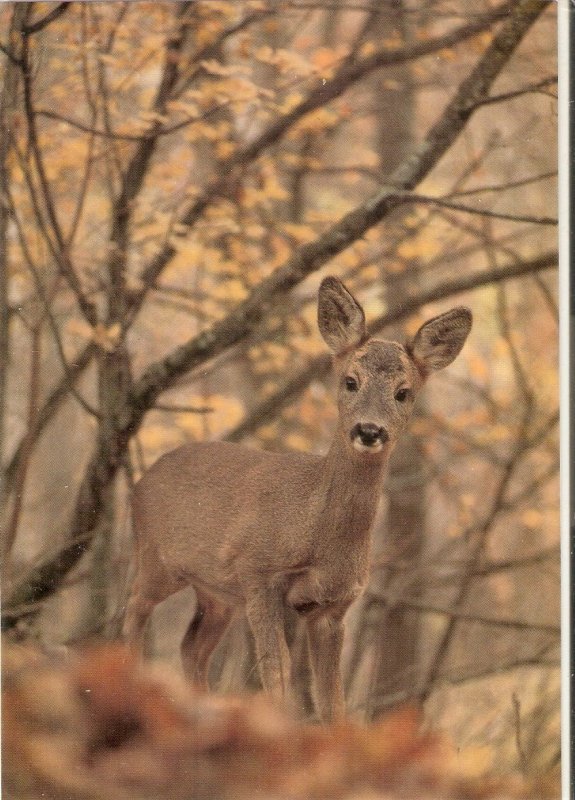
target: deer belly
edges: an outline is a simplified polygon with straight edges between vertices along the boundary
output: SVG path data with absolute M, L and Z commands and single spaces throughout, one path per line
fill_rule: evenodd
M 353 579 L 352 581 L 334 579 L 333 577 L 324 575 L 318 570 L 310 569 L 303 573 L 292 576 L 285 597 L 286 604 L 303 616 L 308 616 L 320 611 L 327 611 L 332 608 L 345 609 L 362 593 L 366 582 Z

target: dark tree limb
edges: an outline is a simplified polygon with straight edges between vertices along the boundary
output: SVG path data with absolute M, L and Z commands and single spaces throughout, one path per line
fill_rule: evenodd
M 44 29 L 55 20 L 61 16 L 72 6 L 72 2 L 68 1 L 59 3 L 53 8 L 43 17 L 32 23 L 24 25 L 22 30 L 25 35 L 32 35 Z

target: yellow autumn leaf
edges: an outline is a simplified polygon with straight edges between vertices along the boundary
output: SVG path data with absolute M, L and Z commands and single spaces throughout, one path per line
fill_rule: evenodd
M 190 101 L 172 100 L 166 104 L 167 109 L 172 112 L 178 113 L 182 113 L 191 118 L 199 116 L 199 109 L 196 103 Z
M 212 296 L 217 299 L 238 302 L 244 299 L 248 293 L 242 282 L 238 279 L 232 279 L 216 285 L 212 292 Z
M 231 141 L 221 141 L 216 144 L 215 151 L 217 158 L 221 160 L 225 160 L 231 156 L 237 149 L 237 144 Z
M 149 455 L 150 459 L 154 459 L 160 452 L 164 452 L 182 443 L 182 437 L 178 430 L 167 424 L 148 422 L 141 430 L 138 435 L 139 442 Z
M 268 45 L 264 45 L 257 48 L 253 53 L 254 58 L 263 63 L 272 64 L 274 57 L 274 52 L 272 48 Z
M 359 55 L 363 57 L 367 57 L 371 55 L 376 51 L 376 47 L 373 41 L 369 40 L 362 45 L 359 50 Z
M 380 277 L 381 273 L 381 269 L 380 265 L 376 264 L 371 264 L 364 267 L 362 271 L 362 279 L 369 282 L 373 282 L 377 281 Z
M 541 526 L 543 519 L 543 514 L 538 510 L 534 508 L 530 508 L 525 510 L 521 515 L 521 521 L 524 525 L 530 529 L 535 529 Z
M 384 45 L 387 50 L 396 50 L 402 47 L 403 43 L 401 37 L 398 35 L 394 35 L 394 36 L 384 39 L 383 42 Z
M 456 756 L 456 764 L 459 771 L 468 778 L 479 778 L 489 772 L 493 766 L 493 753 L 492 748 L 485 746 L 477 746 L 463 749 Z
M 457 60 L 457 56 L 453 48 L 444 48 L 438 52 L 438 57 L 444 61 L 453 62 Z
M 286 436 L 285 442 L 288 448 L 299 451 L 309 451 L 309 443 L 307 439 L 302 435 L 298 433 L 291 433 Z
M 91 340 L 93 335 L 93 327 L 83 319 L 70 319 L 66 324 L 66 329 L 69 334 L 88 340 Z
M 438 242 L 428 236 L 409 239 L 401 242 L 397 249 L 397 254 L 406 259 L 423 258 L 432 258 L 440 253 L 441 248 Z
M 332 67 L 338 61 L 338 53 L 331 48 L 327 47 L 318 47 L 311 56 L 311 62 L 315 69 L 325 74 L 326 69 Z
M 200 66 L 207 72 L 212 75 L 221 76 L 228 76 L 234 73 L 236 68 L 231 66 L 227 66 L 214 59 L 200 60 Z
M 282 102 L 277 105 L 277 111 L 281 114 L 288 114 L 302 102 L 303 96 L 300 92 L 289 92 Z
M 305 243 L 314 239 L 316 235 L 315 231 L 311 226 L 307 225 L 291 223 L 284 223 L 282 226 L 282 230 L 291 237 L 298 243 Z
M 474 352 L 470 352 L 467 359 L 469 372 L 472 377 L 481 382 L 486 381 L 489 375 L 489 369 L 486 360 Z
M 121 334 L 121 327 L 119 323 L 115 323 L 111 326 L 107 327 L 100 323 L 92 329 L 92 339 L 100 347 L 108 352 L 112 352 L 117 345 Z

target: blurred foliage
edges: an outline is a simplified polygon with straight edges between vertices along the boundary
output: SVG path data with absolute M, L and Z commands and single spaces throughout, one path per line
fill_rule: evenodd
M 471 748 L 457 752 L 441 733 L 422 730 L 419 712 L 409 707 L 399 709 L 366 728 L 350 721 L 326 728 L 313 727 L 274 707 L 263 696 L 227 698 L 196 692 L 165 667 L 139 669 L 122 649 L 111 647 L 87 650 L 69 660 L 47 659 L 31 649 L 7 649 L 3 679 L 5 744 L 3 754 L 4 786 L 14 800 L 43 796 L 75 798 L 248 798 L 254 795 L 301 800 L 328 798 L 403 798 L 416 796 L 422 800 L 527 800 L 534 797 L 545 800 L 558 796 L 557 775 L 551 774 L 535 782 L 495 772 L 487 749 Z

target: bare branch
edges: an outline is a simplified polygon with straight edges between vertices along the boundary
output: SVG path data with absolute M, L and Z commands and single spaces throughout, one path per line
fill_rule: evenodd
M 513 189 L 522 187 L 529 184 L 557 177 L 558 173 L 557 170 L 547 172 L 515 181 L 510 181 L 500 184 L 478 187 L 466 190 L 457 191 L 453 192 L 446 196 L 450 198 L 457 197 L 468 197 L 473 195 L 491 192 L 499 193 Z
M 394 607 L 400 607 L 416 611 L 444 616 L 454 619 L 475 622 L 483 625 L 529 631 L 548 633 L 558 636 L 560 635 L 560 626 L 544 623 L 532 623 L 521 620 L 508 619 L 493 617 L 462 611 L 457 609 L 439 606 L 410 598 L 398 598 L 393 595 L 387 596 L 383 594 L 372 592 L 366 592 L 367 601 L 386 605 L 390 604 Z
M 558 79 L 557 75 L 553 75 L 515 91 L 504 93 L 479 100 L 477 103 L 477 107 L 503 102 L 513 99 L 528 93 L 534 93 L 549 85 L 556 83 Z
M 527 771 L 527 759 L 523 745 L 523 738 L 521 726 L 521 704 L 516 692 L 512 692 L 512 702 L 514 717 L 514 723 L 515 741 L 521 772 L 525 775 Z
M 441 683 L 446 683 L 452 685 L 458 685 L 487 678 L 527 667 L 542 668 L 554 670 L 558 670 L 561 665 L 560 659 L 545 658 L 546 652 L 552 648 L 548 645 L 531 655 L 521 658 L 515 658 L 499 662 L 484 668 L 478 668 L 474 665 L 470 668 L 458 672 L 454 670 L 441 675 Z M 377 712 L 380 713 L 399 704 L 419 699 L 418 691 L 414 690 L 389 693 L 379 699 L 377 703 Z M 358 705 L 353 709 L 357 711 L 364 709 L 364 705 Z
M 436 205 L 458 211 L 501 220 L 541 225 L 549 225 L 556 226 L 558 223 L 558 219 L 544 216 L 538 217 L 526 215 L 517 215 L 472 207 L 457 203 L 444 198 L 439 198 L 410 193 L 403 196 L 406 203 L 408 203 Z
M 157 411 L 162 411 L 172 413 L 206 414 L 213 413 L 215 409 L 211 407 L 196 407 L 180 405 L 156 404 L 153 409 Z
M 23 26 L 22 32 L 26 35 L 31 35 L 40 31 L 47 27 L 48 25 L 61 16 L 72 6 L 72 2 L 68 0 L 58 4 L 42 18 L 31 24 Z
M 163 127 L 156 123 L 152 128 L 139 134 L 120 133 L 109 129 L 101 130 L 94 126 L 47 109 L 39 109 L 35 112 L 36 116 L 40 116 L 66 123 L 72 127 L 98 137 L 120 141 L 141 143 L 147 140 L 151 140 L 177 132 L 187 126 L 204 121 L 227 106 L 222 104 L 211 109 L 200 116 L 187 118 L 168 127 Z
M 9 58 L 13 65 L 21 67 L 22 63 L 20 59 L 16 56 L 14 54 L 7 46 L 0 42 L 0 51 L 2 52 Z
M 485 564 L 475 569 L 475 575 L 479 577 L 487 576 L 505 571 L 517 569 L 528 568 L 552 559 L 558 561 L 560 556 L 560 545 L 554 545 L 533 554 L 519 558 L 494 561 Z

